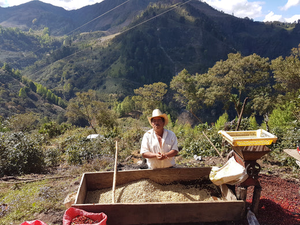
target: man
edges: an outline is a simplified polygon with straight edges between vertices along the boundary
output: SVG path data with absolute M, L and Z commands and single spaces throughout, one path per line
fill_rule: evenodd
M 152 113 L 152 117 L 148 117 L 148 120 L 153 129 L 146 132 L 143 137 L 141 147 L 141 153 L 143 157 L 147 159 L 147 163 L 149 168 L 153 169 L 160 168 L 166 168 L 171 167 L 175 165 L 175 161 L 174 157 L 178 154 L 178 144 L 176 135 L 171 131 L 163 128 L 168 124 L 168 118 L 166 114 L 162 114 L 159 109 L 155 109 Z

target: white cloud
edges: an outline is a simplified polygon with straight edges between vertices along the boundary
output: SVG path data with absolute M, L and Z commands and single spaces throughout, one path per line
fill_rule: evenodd
M 273 11 L 272 11 L 266 15 L 264 20 L 262 21 L 266 22 L 277 21 L 285 22 L 285 19 L 281 16 L 283 15 L 275 15 Z
M 7 1 L 9 0 L 5 0 L 1 2 L 4 2 L 4 5 L 2 6 L 14 6 L 22 4 L 28 2 L 28 0 L 11 0 Z
M 295 15 L 289 18 L 285 18 L 281 15 L 279 15 L 273 14 L 275 13 L 271 11 L 270 13 L 266 15 L 263 21 L 264 22 L 269 22 L 276 21 L 292 23 L 296 22 L 300 19 L 300 15 Z
M 60 0 L 40 0 L 43 2 L 48 3 L 52 5 L 65 8 L 66 10 L 70 10 L 77 9 L 81 8 L 87 5 L 91 5 L 103 1 L 101 0 Z M 9 7 L 18 5 L 23 4 L 32 0 L 0 0 L 0 6 Z
M 70 10 L 77 9 L 81 8 L 87 5 L 91 5 L 103 1 L 101 0 L 91 0 L 87 1 L 79 0 L 44 0 L 42 1 L 56 6 L 57 6 L 65 8 L 66 10 Z
M 285 11 L 292 7 L 296 6 L 300 4 L 300 0 L 288 0 L 288 1 L 283 7 L 279 7 L 280 9 Z
M 214 8 L 224 11 L 225 13 L 232 14 L 237 17 L 244 18 L 244 17 L 255 18 L 262 16 L 262 5 L 265 3 L 259 1 L 253 2 L 249 2 L 246 0 L 205 0 L 206 4 L 207 3 Z
M 285 21 L 291 23 L 297 22 L 300 18 L 300 15 L 293 15 L 293 16 L 289 18 L 285 18 Z

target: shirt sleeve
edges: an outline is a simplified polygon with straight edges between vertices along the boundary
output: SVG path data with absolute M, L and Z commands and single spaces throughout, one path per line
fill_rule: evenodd
M 149 144 L 147 134 L 146 132 L 143 137 L 141 145 L 140 154 L 147 153 L 145 152 L 150 152 Z
M 171 150 L 175 150 L 178 151 L 178 143 L 177 138 L 174 132 L 173 132 L 169 130 L 167 130 L 166 133 L 164 146 L 163 150 L 165 153 L 171 151 Z
M 173 138 L 173 144 L 171 150 L 174 150 L 179 151 L 178 148 L 178 141 L 176 136 L 175 133 L 171 132 L 173 133 L 172 140 Z

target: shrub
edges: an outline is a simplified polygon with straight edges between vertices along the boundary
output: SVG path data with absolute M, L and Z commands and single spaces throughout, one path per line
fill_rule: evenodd
M 221 115 L 215 124 L 216 131 L 217 130 L 223 130 L 225 126 L 225 124 L 228 120 L 229 117 L 226 111 L 223 115 Z
M 37 135 L 31 135 L 20 132 L 18 133 L 6 133 L 0 137 L 0 157 L 1 161 L 0 168 L 0 175 L 15 175 L 31 173 L 40 173 L 44 168 L 44 155 L 42 150 L 40 146 L 42 139 Z
M 249 119 L 250 127 L 248 127 L 252 130 L 256 130 L 260 127 L 259 126 L 256 120 L 255 116 L 251 116 Z
M 269 118 L 269 119 L 268 123 L 270 128 L 273 128 L 280 127 L 284 129 L 288 129 L 288 126 L 289 128 L 291 122 L 295 120 L 295 118 L 293 114 L 293 106 L 288 104 L 284 105 L 282 105 L 273 110 Z
M 183 142 L 182 145 L 182 149 L 179 154 L 187 158 L 189 157 L 193 157 L 194 155 L 203 156 L 216 156 L 218 155 L 215 149 L 202 133 L 198 133 L 198 135 L 193 137 L 186 137 Z M 210 140 L 217 149 L 221 149 L 222 137 L 214 130 L 213 130 L 208 133 L 207 131 L 206 134 Z
M 8 126 L 10 129 L 11 130 L 16 132 L 20 131 L 23 132 L 27 132 L 32 130 L 35 129 L 39 119 L 38 116 L 33 113 L 29 112 L 31 113 L 19 114 L 15 115 L 8 119 Z
M 80 148 L 77 147 L 79 146 L 71 145 L 73 146 L 69 146 L 66 151 L 67 156 L 67 160 L 68 164 L 73 165 L 79 165 L 77 164 L 81 165 L 82 163 L 82 158 Z
M 60 150 L 56 148 L 49 148 L 44 151 L 45 156 L 45 160 L 46 166 L 53 167 L 57 166 L 61 163 L 62 159 L 62 154 Z
M 71 126 L 70 124 L 66 124 L 64 123 L 60 125 L 55 122 L 52 121 L 48 123 L 44 123 L 39 130 L 39 133 L 44 134 L 46 134 L 51 138 L 58 136 L 62 134 Z
M 100 137 L 90 140 L 86 138 L 81 138 L 77 139 L 73 137 L 68 137 L 69 140 L 73 140 L 66 146 L 66 155 L 68 164 L 73 165 L 80 165 L 84 163 L 89 162 L 94 159 L 100 158 L 104 156 L 108 156 L 112 157 L 115 151 L 115 139 L 110 137 L 108 137 L 100 136 Z

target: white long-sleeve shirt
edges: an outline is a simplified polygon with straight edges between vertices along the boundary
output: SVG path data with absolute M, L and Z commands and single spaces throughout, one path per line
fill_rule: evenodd
M 164 130 L 162 138 L 162 146 L 161 148 L 157 137 L 153 129 L 151 129 L 145 133 L 142 140 L 141 149 L 140 153 L 142 154 L 148 152 L 157 153 L 161 152 L 162 153 L 166 153 L 172 150 L 174 150 L 178 151 L 178 143 L 176 135 L 172 131 L 165 129 Z M 175 161 L 174 157 L 171 157 L 163 160 L 159 160 L 155 157 L 156 158 L 147 158 L 147 161 L 148 167 L 153 169 L 160 168 L 166 168 L 171 167 L 175 165 Z

